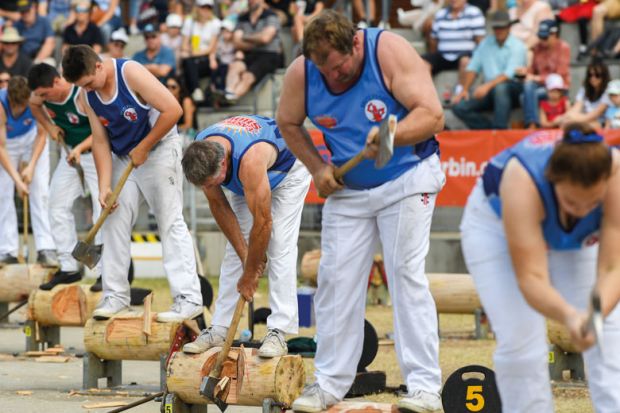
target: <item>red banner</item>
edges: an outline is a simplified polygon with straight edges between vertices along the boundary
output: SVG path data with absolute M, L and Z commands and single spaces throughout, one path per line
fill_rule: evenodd
M 437 206 L 464 206 L 468 196 L 477 179 L 481 174 L 490 158 L 504 149 L 514 144 L 532 132 L 528 130 L 503 130 L 499 131 L 491 130 L 469 131 L 448 131 L 440 133 L 437 137 L 440 143 L 442 167 L 446 175 L 446 183 L 437 200 Z M 325 145 L 321 132 L 317 130 L 311 130 L 310 133 L 314 143 L 321 155 L 327 162 L 330 158 L 330 153 Z M 620 145 L 620 130 L 610 130 L 602 132 L 609 145 Z M 306 199 L 306 203 L 315 204 L 325 202 L 317 194 L 313 183 Z M 560 130 L 548 131 L 554 134 L 560 134 Z

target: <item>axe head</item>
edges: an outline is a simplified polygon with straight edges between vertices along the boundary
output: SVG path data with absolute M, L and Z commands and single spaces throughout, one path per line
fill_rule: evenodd
M 217 405 L 219 409 L 223 412 L 228 408 L 228 404 L 220 399 L 214 395 L 215 388 L 218 383 L 220 379 L 209 375 L 203 378 L 202 382 L 199 390 L 200 394 L 204 396 Z
M 95 267 L 101 258 L 103 245 L 95 245 L 87 243 L 83 241 L 78 241 L 72 252 L 72 256 L 77 260 L 85 265 L 91 269 Z
M 396 115 L 390 114 L 381 123 L 379 127 L 378 137 L 379 141 L 379 152 L 375 162 L 375 168 L 383 168 L 390 160 L 393 154 L 393 145 L 397 124 L 397 119 Z

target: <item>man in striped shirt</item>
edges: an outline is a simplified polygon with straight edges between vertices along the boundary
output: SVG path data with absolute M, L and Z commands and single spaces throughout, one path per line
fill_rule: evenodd
M 422 56 L 426 60 L 433 75 L 445 70 L 459 70 L 459 84 L 463 84 L 465 70 L 474 49 L 485 35 L 485 17 L 479 8 L 468 4 L 466 0 L 448 0 L 445 7 L 439 10 L 435 15 L 432 27 L 431 38 L 429 46 L 429 52 Z

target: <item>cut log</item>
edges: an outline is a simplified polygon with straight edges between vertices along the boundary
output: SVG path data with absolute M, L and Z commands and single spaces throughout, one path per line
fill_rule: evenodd
M 0 302 L 15 302 L 27 299 L 32 291 L 38 288 L 38 286 L 50 280 L 52 276 L 57 270 L 57 268 L 47 268 L 37 264 L 7 264 L 0 267 L 0 284 L 3 288 L 0 288 Z
M 86 298 L 86 313 L 88 318 L 90 318 L 96 307 L 99 303 L 101 299 L 102 295 L 102 291 L 96 292 L 92 292 L 89 285 L 82 285 L 82 288 L 85 294 Z
M 547 327 L 548 339 L 550 343 L 555 345 L 565 352 L 570 353 L 581 353 L 574 345 L 571 339 L 570 333 L 567 328 L 560 323 L 556 321 L 552 320 L 547 320 Z
M 256 349 L 244 348 L 231 348 L 230 357 L 225 361 L 222 373 L 222 378 L 226 376 L 230 379 L 226 385 L 227 398 L 223 401 L 232 405 L 261 406 L 265 398 L 270 398 L 289 407 L 301 393 L 305 380 L 305 372 L 303 362 L 300 356 L 286 356 L 267 359 L 258 357 Z M 220 350 L 218 346 L 196 355 L 178 352 L 173 355 L 168 366 L 167 375 L 167 386 L 168 392 L 177 394 L 185 403 L 196 404 L 205 404 L 209 401 L 198 392 L 203 378 L 208 374 L 214 364 Z
M 398 409 L 396 405 L 385 403 L 381 403 L 361 401 L 342 401 L 329 408 L 326 412 L 329 413 L 398 413 Z
M 155 321 L 157 314 L 152 312 L 151 321 L 151 336 L 143 334 L 144 321 L 141 313 L 132 313 L 128 315 L 117 316 L 108 320 L 99 320 L 89 319 L 86 323 L 84 330 L 84 337 L 85 349 L 100 358 L 106 360 L 159 360 L 162 354 L 167 354 L 180 323 L 162 323 Z
M 30 294 L 28 305 L 28 319 L 37 321 L 40 325 L 47 326 L 51 325 L 58 326 L 83 326 L 87 319 L 87 306 L 85 293 L 80 285 L 74 284 L 62 284 L 55 287 L 48 291 L 37 289 Z
M 427 274 L 429 280 L 430 289 L 436 304 L 438 313 L 472 314 L 477 309 L 481 308 L 481 304 L 471 275 L 467 274 L 437 273 L 431 273 Z
M 306 252 L 302 257 L 300 270 L 302 278 L 308 282 L 312 286 L 317 286 L 317 276 L 319 263 L 321 255 L 321 249 L 314 249 Z

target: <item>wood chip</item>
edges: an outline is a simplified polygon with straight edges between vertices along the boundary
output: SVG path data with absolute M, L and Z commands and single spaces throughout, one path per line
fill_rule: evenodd
M 45 350 L 45 353 L 48 354 L 59 354 L 64 352 L 64 348 L 60 347 L 55 347 L 53 348 L 49 348 Z
M 49 363 L 64 363 L 68 362 L 71 358 L 70 356 L 51 356 L 47 355 L 49 356 L 42 356 L 35 359 L 36 362 Z
M 33 391 L 27 390 L 19 390 L 21 391 L 16 391 L 16 394 L 22 396 L 28 396 L 33 394 Z
M 100 402 L 86 403 L 82 405 L 82 408 L 87 409 L 96 409 L 103 408 L 118 407 L 125 406 L 129 404 L 129 402 L 123 401 L 112 401 L 110 402 Z
M 49 355 L 50 354 L 43 351 L 28 351 L 22 354 L 26 355 L 24 356 L 31 357 L 37 357 Z

